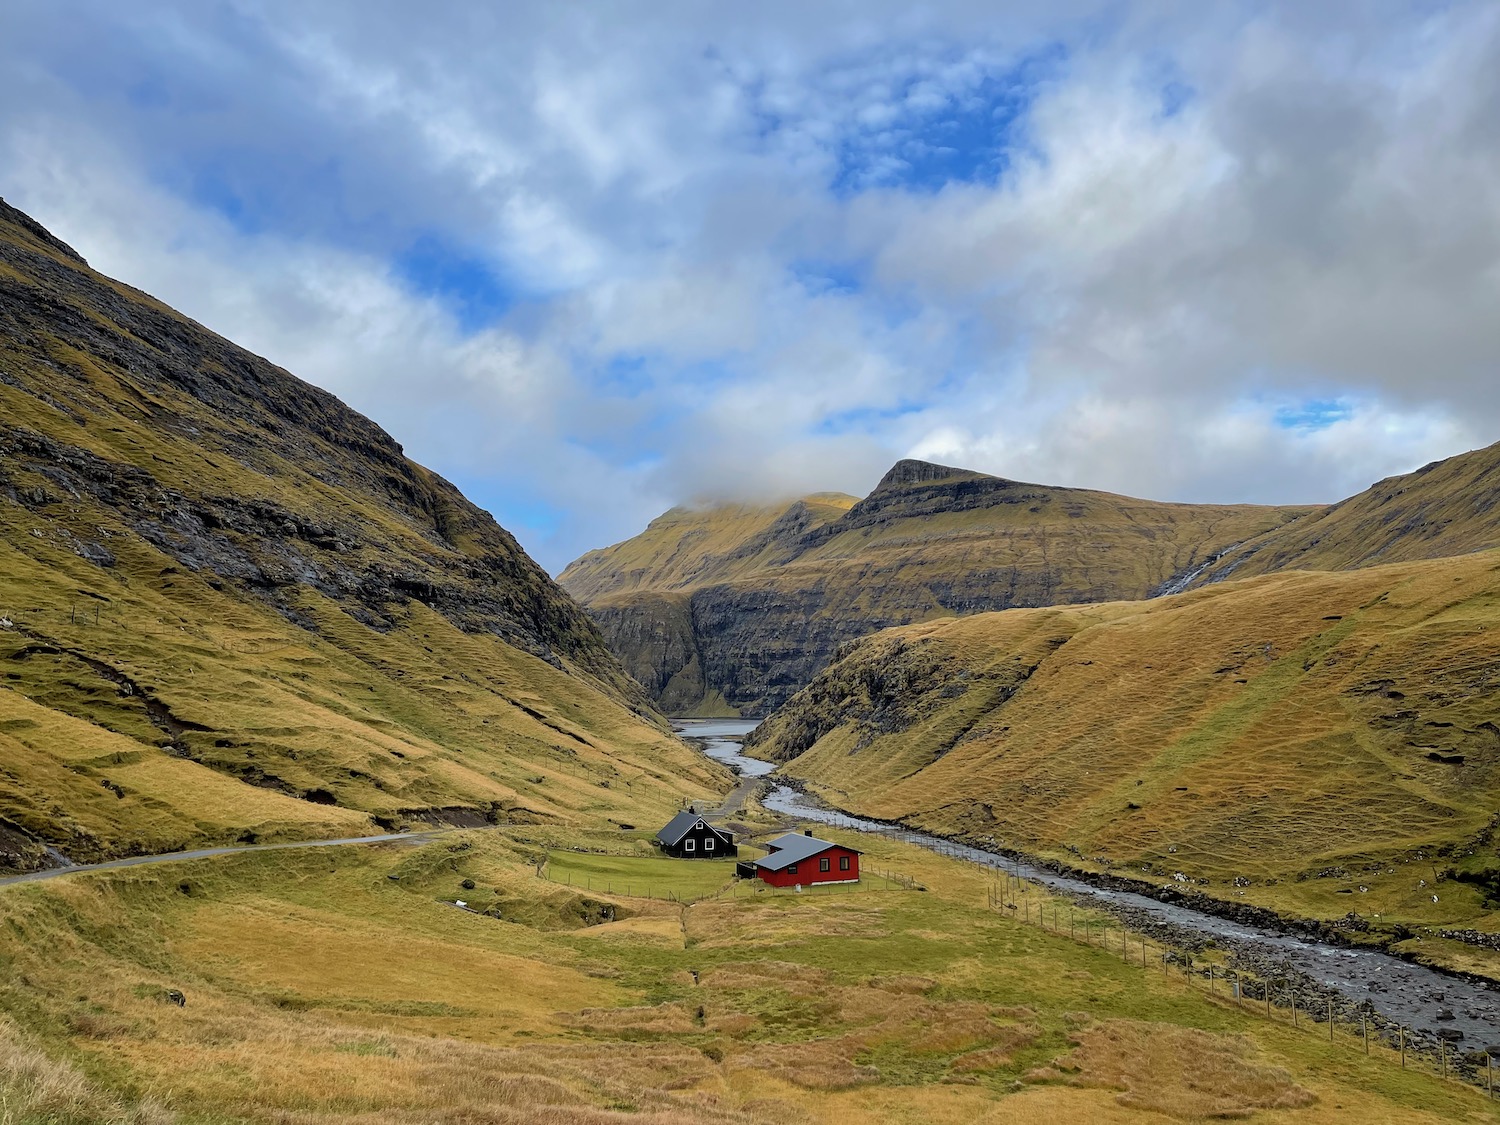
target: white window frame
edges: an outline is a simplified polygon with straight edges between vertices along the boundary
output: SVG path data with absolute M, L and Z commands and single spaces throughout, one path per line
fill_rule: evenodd
M 695 841 L 690 838 L 684 841 L 684 851 L 691 852 L 695 850 Z
M 705 839 L 705 851 L 713 851 L 715 848 L 715 841 L 714 837 L 710 836 Z

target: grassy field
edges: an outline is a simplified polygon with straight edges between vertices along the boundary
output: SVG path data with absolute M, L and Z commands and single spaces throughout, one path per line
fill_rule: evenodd
M 577 888 L 615 892 L 649 898 L 671 896 L 680 901 L 690 901 L 711 896 L 728 887 L 734 877 L 735 860 L 699 860 L 689 861 L 660 856 L 617 856 L 553 850 L 549 855 L 544 877 Z
M 1500 555 L 1493 553 L 1339 573 L 1294 573 L 1229 584 L 1157 601 L 991 614 L 889 631 L 864 643 L 766 724 L 758 752 L 790 762 L 787 768 L 841 807 L 982 843 L 991 841 L 1083 866 L 1176 886 L 1181 872 L 1203 893 L 1305 916 L 1337 919 L 1352 912 L 1388 938 L 1398 926 L 1500 928 L 1493 890 L 1500 863 L 1492 833 L 1500 783 L 1494 668 L 1500 665 Z
M 420 846 L 382 845 L 324 853 L 264 853 L 8 888 L 0 898 L 0 1116 L 9 1125 L 140 1122 L 378 1125 L 540 1121 L 574 1123 L 1022 1122 L 1139 1123 L 1252 1115 L 1254 1121 L 1428 1123 L 1497 1119 L 1482 1095 L 1309 1033 L 1205 997 L 1200 988 L 987 910 L 988 879 L 973 869 L 888 840 L 861 839 L 871 866 L 907 871 L 923 890 L 888 890 L 868 881 L 853 893 L 705 899 L 694 905 L 578 890 L 537 875 L 565 860 L 551 842 L 493 829 Z M 658 873 L 679 890 L 704 889 L 706 865 L 602 854 L 577 858 L 577 871 Z M 608 903 L 614 919 L 593 924 L 578 900 Z M 502 904 L 497 915 L 456 909 L 454 898 Z M 603 849 L 618 842 L 603 833 L 576 842 Z

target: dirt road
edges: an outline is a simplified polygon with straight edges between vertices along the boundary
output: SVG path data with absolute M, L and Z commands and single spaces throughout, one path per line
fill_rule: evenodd
M 192 860 L 245 852 L 299 848 L 314 848 L 411 840 L 423 840 L 454 829 L 430 829 L 420 831 L 369 836 L 267 844 L 214 847 L 154 855 L 130 857 L 101 863 L 60 867 L 0 879 L 0 888 L 51 879 L 81 873 Z

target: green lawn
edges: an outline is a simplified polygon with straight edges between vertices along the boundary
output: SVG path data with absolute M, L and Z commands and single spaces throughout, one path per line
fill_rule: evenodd
M 692 900 L 711 896 L 733 880 L 735 860 L 692 860 L 653 856 L 620 856 L 560 851 L 550 851 L 546 875 L 550 880 L 583 889 L 632 896 Z

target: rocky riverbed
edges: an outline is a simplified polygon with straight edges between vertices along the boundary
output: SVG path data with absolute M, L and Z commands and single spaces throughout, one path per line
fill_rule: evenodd
M 1449 1064 L 1471 1069 L 1482 1065 L 1485 1050 L 1500 1052 L 1500 994 L 1492 985 L 1407 962 L 1393 955 L 1340 943 L 1336 926 L 1318 922 L 1289 923 L 1264 910 L 1208 901 L 1206 897 L 1173 888 L 1154 888 L 1119 878 L 1071 871 L 999 848 L 982 849 L 828 808 L 774 776 L 766 776 L 771 789 L 762 802 L 766 808 L 796 819 L 886 835 L 966 861 L 1002 869 L 1091 909 L 1110 913 L 1130 930 L 1179 952 L 1169 955 L 1172 967 L 1198 972 L 1193 959 L 1211 946 L 1228 953 L 1231 974 L 1242 974 L 1246 1001 L 1264 1000 L 1267 985 L 1281 1007 L 1294 995 L 1304 1018 L 1326 1022 L 1331 1002 L 1335 1020 L 1356 1025 L 1365 1018 L 1372 1034 L 1394 1045 L 1403 1037 L 1409 1050 L 1437 1052 L 1440 1040 L 1452 1045 Z M 738 740 L 756 725 L 752 721 L 679 722 L 677 729 L 701 742 L 707 755 L 746 774 L 768 775 L 775 764 L 742 756 Z

